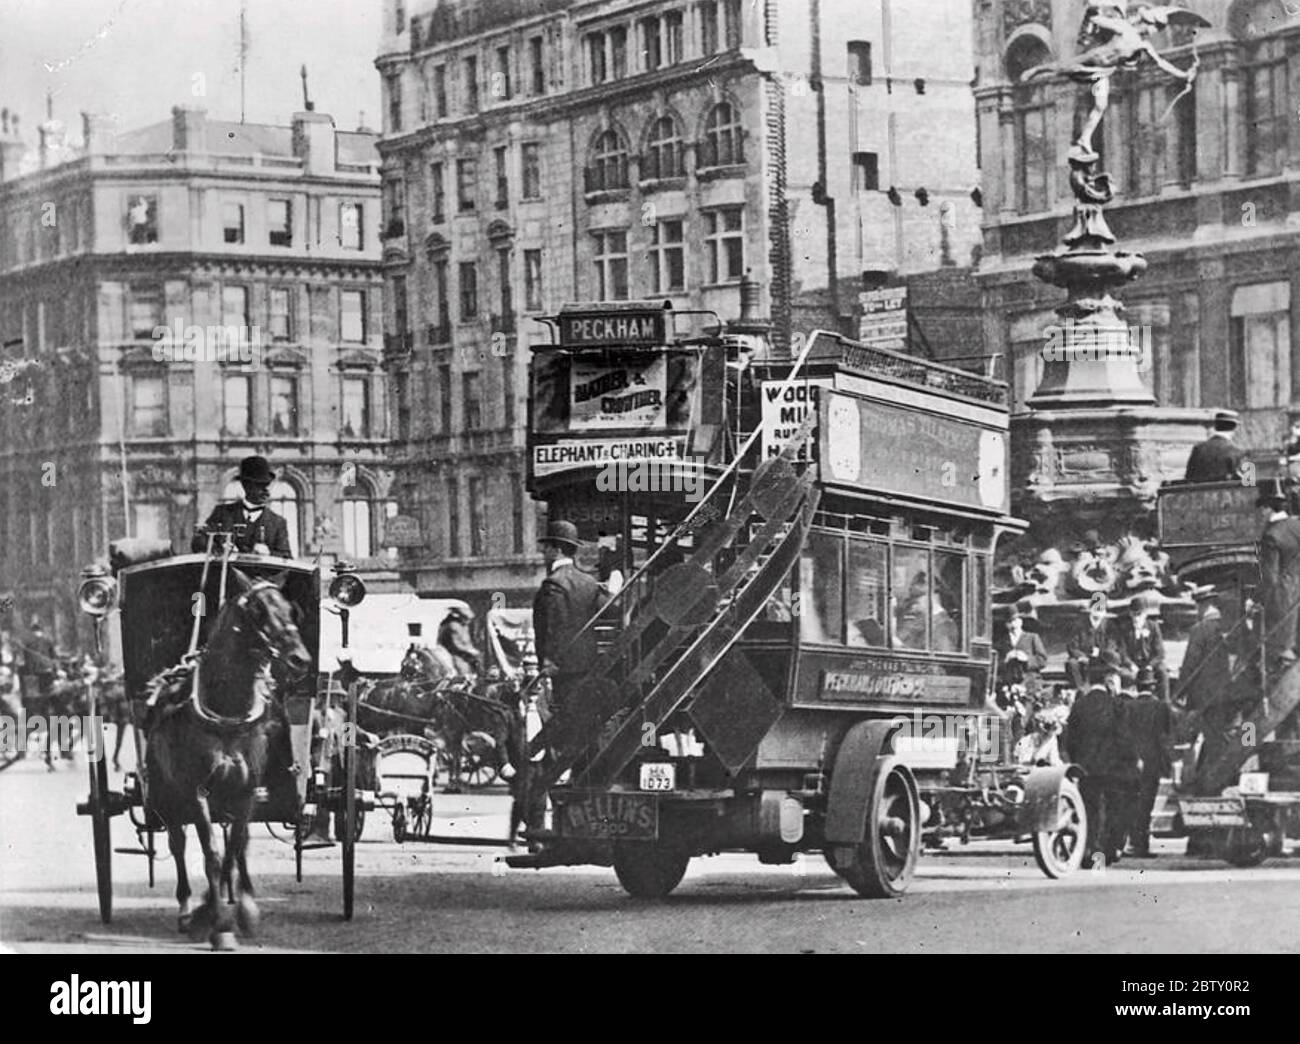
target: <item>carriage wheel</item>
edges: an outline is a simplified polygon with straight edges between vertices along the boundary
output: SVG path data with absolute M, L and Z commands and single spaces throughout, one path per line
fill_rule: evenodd
M 1051 879 L 1059 879 L 1077 871 L 1082 864 L 1086 849 L 1087 821 L 1085 808 L 1076 783 L 1066 778 L 1061 783 L 1058 799 L 1058 824 L 1051 830 L 1036 832 L 1033 836 L 1033 846 L 1036 862 L 1044 874 Z
M 344 839 L 346 825 L 342 811 L 335 812 L 334 821 L 334 835 L 336 840 L 340 841 Z M 362 809 L 358 809 L 356 813 L 354 840 L 360 840 L 363 836 L 366 819 L 366 812 Z
M 344 818 L 344 828 L 340 839 L 342 846 L 344 918 L 349 921 L 353 918 L 354 900 L 355 845 L 357 833 L 357 752 L 355 737 L 343 745 L 343 765 L 344 769 L 342 814 Z M 357 692 L 355 683 L 349 687 L 348 702 L 348 722 L 355 722 L 357 711 Z
M 105 926 L 112 920 L 112 868 L 111 817 L 108 807 L 108 766 L 103 754 L 103 741 L 102 726 L 92 707 L 91 719 L 97 746 L 91 749 L 99 751 L 100 756 L 90 761 L 89 767 L 90 787 L 89 810 L 92 822 L 93 842 L 100 916 Z
M 863 841 L 853 845 L 836 845 L 826 854 L 831 866 L 859 895 L 869 898 L 892 898 L 902 895 L 908 886 L 918 860 L 920 835 L 919 804 L 910 772 L 895 759 L 891 758 L 876 771 Z
M 394 808 L 392 816 L 392 826 L 394 841 L 400 844 L 404 842 L 406 838 L 406 812 L 404 804 L 398 803 Z
M 497 777 L 497 769 L 486 759 L 482 750 L 476 747 L 473 734 L 468 734 L 462 738 L 461 776 L 462 782 L 475 787 L 488 786 Z
M 627 893 L 635 898 L 658 899 L 667 896 L 682 880 L 690 860 L 689 852 L 662 844 L 629 842 L 614 845 L 613 866 L 618 880 Z

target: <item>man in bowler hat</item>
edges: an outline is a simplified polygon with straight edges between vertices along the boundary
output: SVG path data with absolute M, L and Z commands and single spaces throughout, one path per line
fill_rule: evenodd
M 1150 849 L 1150 823 L 1161 780 L 1171 772 L 1169 749 L 1172 737 L 1173 721 L 1170 705 L 1157 696 L 1157 681 L 1152 667 L 1144 667 L 1139 671 L 1136 697 L 1127 701 L 1124 706 L 1126 731 L 1137 755 L 1137 777 L 1128 832 L 1130 850 L 1128 854 L 1136 858 L 1153 858 Z
M 1204 736 L 1197 766 L 1212 764 L 1228 745 L 1227 732 L 1235 716 L 1236 709 L 1232 691 L 1231 649 L 1217 594 L 1211 586 L 1195 592 L 1193 596 L 1198 604 L 1199 618 L 1189 631 L 1186 650 L 1180 670 L 1180 686 L 1178 697 L 1188 711 L 1199 715 L 1199 731 Z
M 1232 438 L 1238 424 L 1236 414 L 1230 411 L 1220 411 L 1215 414 L 1213 435 L 1193 447 L 1186 466 L 1185 481 L 1197 483 L 1232 481 L 1240 478 L 1244 452 L 1233 444 Z
M 562 520 L 549 523 L 546 535 L 540 542 L 546 563 L 547 573 L 534 600 L 533 615 L 536 648 L 542 674 L 551 678 L 551 712 L 563 717 L 570 695 L 596 661 L 597 651 L 594 628 L 579 633 L 604 604 L 597 579 L 575 567 L 573 556 L 579 544 L 577 530 L 572 522 Z
M 1300 520 L 1288 515 L 1286 495 L 1279 480 L 1271 479 L 1261 483 L 1256 505 L 1266 517 L 1259 547 L 1259 561 L 1263 586 L 1265 614 L 1264 625 L 1270 658 L 1276 657 L 1285 667 L 1296 661 L 1296 627 L 1297 605 L 1300 601 Z
M 238 478 L 244 493 L 240 501 L 218 503 L 200 531 L 195 534 L 191 545 L 192 551 L 204 551 L 207 545 L 205 532 L 225 533 L 233 541 L 238 552 L 292 558 L 287 524 L 284 518 L 268 508 L 270 486 L 276 476 L 266 459 L 260 456 L 250 456 L 241 461 Z

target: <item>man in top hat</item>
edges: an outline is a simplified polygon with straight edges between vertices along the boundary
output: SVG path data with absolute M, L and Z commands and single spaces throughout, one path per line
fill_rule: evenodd
M 1117 629 L 1111 622 L 1115 615 L 1107 611 L 1104 601 L 1098 598 L 1089 604 L 1087 617 L 1067 640 L 1067 673 L 1076 691 L 1080 693 L 1086 690 L 1089 684 L 1089 669 L 1092 663 L 1105 653 L 1118 651 L 1119 642 Z
M 604 604 L 597 579 L 575 567 L 573 556 L 579 544 L 576 526 L 567 520 L 550 522 L 541 543 L 547 571 L 533 603 L 533 620 L 536 649 L 542 674 L 550 676 L 552 685 L 551 712 L 563 715 L 567 699 L 596 661 L 597 652 L 594 628 L 579 633 Z
M 1289 516 L 1285 491 L 1278 479 L 1270 479 L 1260 484 L 1257 505 L 1266 519 L 1259 546 L 1259 557 L 1265 613 L 1264 627 L 1270 659 L 1277 658 L 1286 667 L 1296 661 L 1296 625 L 1297 605 L 1300 601 L 1300 520 Z
M 1196 590 L 1193 595 L 1198 604 L 1199 618 L 1189 631 L 1185 655 L 1181 665 L 1178 698 L 1189 711 L 1199 715 L 1199 725 L 1203 740 L 1197 766 L 1211 764 L 1225 749 L 1228 741 L 1226 733 L 1235 715 L 1235 706 L 1230 693 L 1232 684 L 1230 650 L 1217 592 L 1211 587 Z
M 1236 414 L 1230 411 L 1218 411 L 1214 419 L 1214 432 L 1210 437 L 1193 447 L 1189 457 L 1185 474 L 1185 481 L 1198 483 L 1209 482 L 1231 481 L 1239 479 L 1244 453 L 1232 443 L 1232 439 L 1238 424 Z
M 1067 759 L 1083 768 L 1085 775 L 1078 781 L 1087 816 L 1086 866 L 1096 858 L 1101 856 L 1108 865 L 1118 860 L 1129 824 L 1129 796 L 1136 771 L 1137 755 L 1126 729 L 1122 690 L 1134 677 L 1114 651 L 1103 654 L 1092 666 L 1090 687 L 1075 698 L 1060 741 Z
M 231 533 L 237 552 L 292 558 L 287 524 L 284 518 L 268 508 L 270 486 L 276 476 L 266 459 L 260 456 L 250 456 L 241 461 L 238 478 L 244 494 L 240 501 L 218 503 L 201 530 L 195 534 L 191 545 L 192 551 L 204 551 L 207 545 L 205 532 Z
M 1127 615 L 1118 622 L 1119 653 L 1125 664 L 1134 675 L 1143 668 L 1151 668 L 1156 679 L 1158 696 L 1163 700 L 1168 700 L 1168 680 L 1165 662 L 1165 649 L 1160 626 L 1155 617 L 1159 614 L 1160 597 L 1155 591 L 1142 591 L 1132 597 Z
M 1136 778 L 1128 781 L 1134 786 L 1130 795 L 1131 813 L 1128 830 L 1129 855 L 1139 858 L 1153 858 L 1150 848 L 1150 823 L 1161 780 L 1170 774 L 1172 768 L 1169 753 L 1173 728 L 1171 707 L 1157 695 L 1155 674 L 1152 668 L 1144 667 L 1138 673 L 1136 695 L 1124 704 L 1124 724 L 1137 757 Z

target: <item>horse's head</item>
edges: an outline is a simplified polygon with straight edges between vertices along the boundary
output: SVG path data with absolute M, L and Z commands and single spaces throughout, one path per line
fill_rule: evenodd
M 239 570 L 232 568 L 231 574 L 240 593 L 232 604 L 240 622 L 251 627 L 267 653 L 271 658 L 282 662 L 293 674 L 301 676 L 310 668 L 312 660 L 294 621 L 294 609 L 280 589 L 288 573 L 282 573 L 273 579 L 253 581 Z
M 400 666 L 399 675 L 404 681 L 414 681 L 432 678 L 438 676 L 441 672 L 431 651 L 426 647 L 412 643 L 404 656 Z

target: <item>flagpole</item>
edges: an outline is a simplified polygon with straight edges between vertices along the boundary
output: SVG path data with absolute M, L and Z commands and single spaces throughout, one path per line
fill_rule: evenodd
M 245 77 L 247 46 L 247 29 L 246 25 L 247 7 L 247 0 L 241 0 L 239 53 L 240 57 L 240 76 L 241 124 L 245 123 L 246 112 L 245 99 Z
M 125 439 L 125 416 L 127 408 L 127 385 L 128 377 L 124 373 L 120 377 L 121 399 L 121 408 L 118 412 L 119 441 L 122 499 L 124 514 L 123 532 L 127 537 L 131 537 L 131 522 L 128 483 L 127 454 Z

